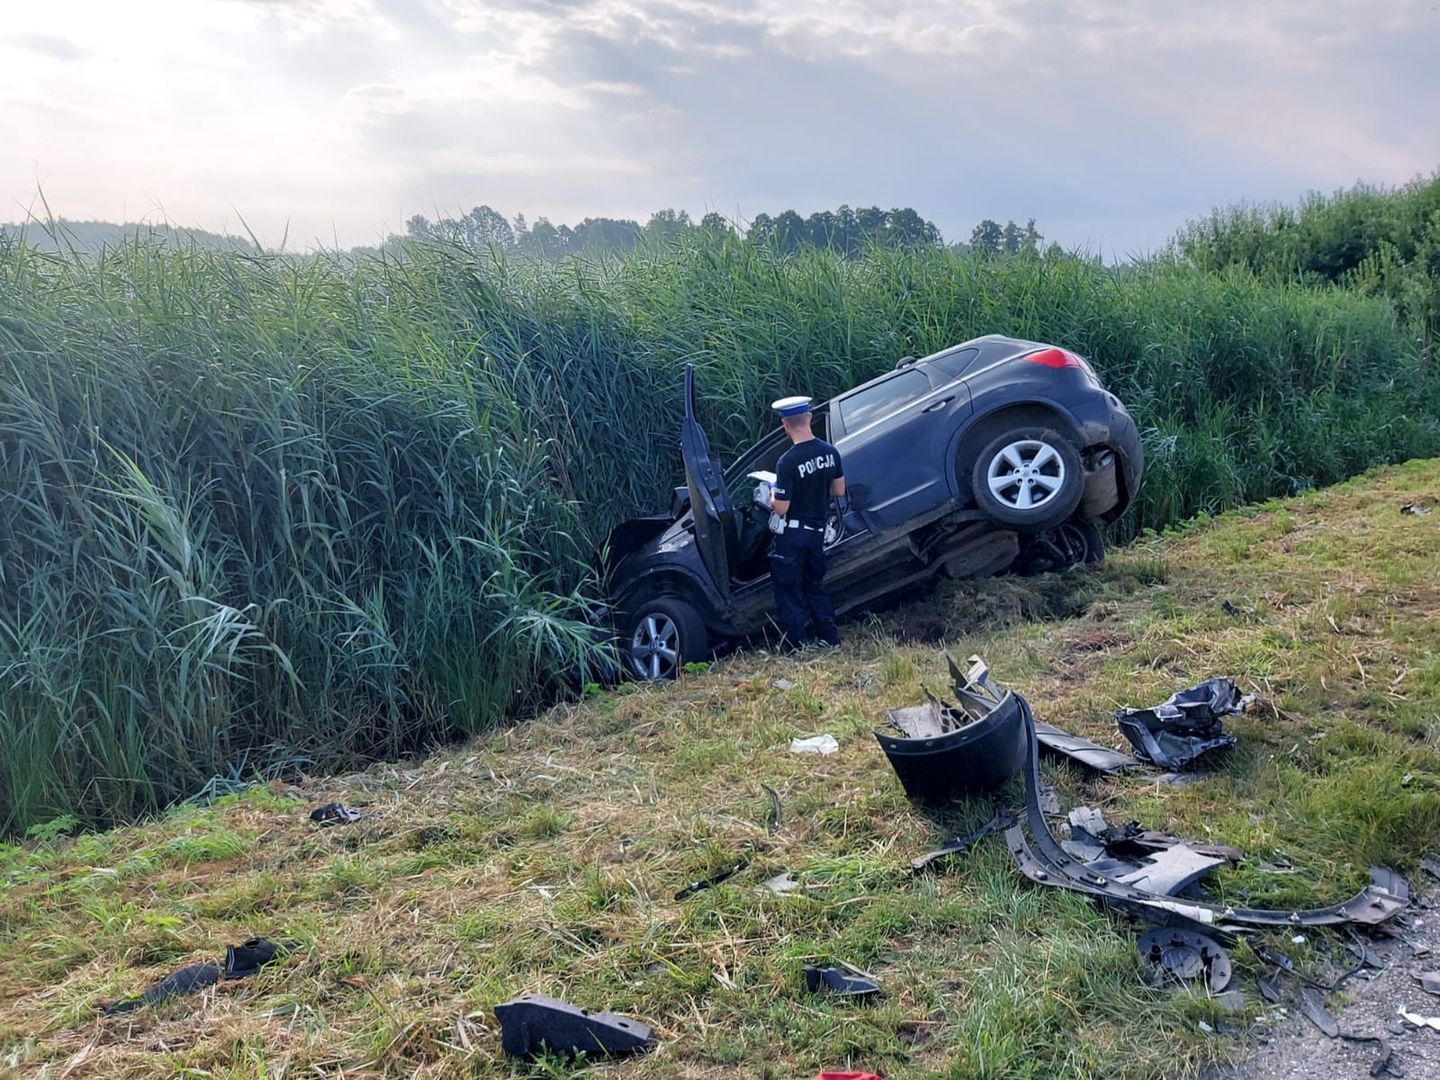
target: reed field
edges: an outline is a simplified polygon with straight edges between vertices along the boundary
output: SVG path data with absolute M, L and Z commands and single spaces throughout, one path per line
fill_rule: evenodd
M 737 238 L 696 236 L 675 249 L 638 251 L 618 260 L 531 261 L 425 243 L 382 256 L 273 256 L 134 243 L 93 255 L 42 254 L 13 240 L 0 242 L 0 834 L 60 819 L 96 824 L 137 816 L 208 788 L 288 770 L 336 771 L 476 732 L 549 701 L 563 685 L 593 678 L 603 612 L 594 554 L 616 520 L 664 506 L 679 476 L 678 415 L 682 366 L 695 363 L 711 444 L 728 456 L 771 424 L 767 402 L 785 393 L 831 394 L 890 367 L 898 359 L 993 331 L 1055 342 L 1085 353 L 1145 431 L 1147 471 L 1136 509 L 1118 526 L 1118 541 L 1199 514 L 1337 481 L 1375 464 L 1440 453 L 1440 378 L 1419 325 L 1384 296 L 1167 258 L 1116 268 L 1071 255 L 989 258 L 937 248 L 848 259 L 822 250 L 781 256 Z

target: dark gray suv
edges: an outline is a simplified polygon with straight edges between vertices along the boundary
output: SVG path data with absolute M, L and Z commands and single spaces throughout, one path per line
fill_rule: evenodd
M 1137 490 L 1143 466 L 1140 434 L 1125 408 L 1076 353 L 1049 345 L 991 334 L 920 359 L 906 357 L 893 370 L 838 396 L 814 411 L 814 432 L 841 450 L 849 495 L 848 506 L 835 505 L 827 531 L 828 589 L 839 614 L 934 576 L 968 577 L 1011 570 L 1051 570 L 1104 557 L 1099 525 L 1120 516 Z M 606 567 L 620 645 L 633 675 L 644 678 L 670 678 L 684 661 L 704 658 L 717 645 L 762 631 L 772 617 L 769 513 L 751 495 L 771 474 L 789 439 L 778 427 L 723 470 L 713 459 L 696 414 L 693 370 L 686 369 L 682 447 L 686 484 L 675 490 L 669 513 L 625 522 L 611 532 Z

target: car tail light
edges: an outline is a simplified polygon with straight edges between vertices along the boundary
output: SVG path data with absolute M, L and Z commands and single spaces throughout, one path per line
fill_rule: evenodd
M 1052 347 L 1026 355 L 1024 360 L 1054 369 L 1075 368 L 1082 370 L 1092 381 L 1096 379 L 1094 371 L 1086 361 L 1076 354 L 1067 350 Z

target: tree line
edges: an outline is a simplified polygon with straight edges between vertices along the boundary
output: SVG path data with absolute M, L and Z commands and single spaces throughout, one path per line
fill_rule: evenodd
M 790 209 L 775 215 L 760 212 L 743 227 L 712 210 L 696 221 L 685 210 L 665 209 L 654 212 L 644 224 L 630 218 L 588 217 L 574 225 L 556 224 L 541 216 L 531 225 L 522 213 L 509 218 L 489 205 L 481 205 L 458 217 L 414 215 L 405 222 L 408 240 L 436 240 L 476 249 L 488 248 L 551 259 L 577 254 L 625 253 L 643 245 L 671 246 L 694 234 L 741 238 L 788 254 L 807 249 L 834 250 L 851 257 L 875 248 L 911 250 L 944 246 L 940 229 L 912 208 L 848 207 L 817 211 L 805 217 Z M 1042 237 L 1033 218 L 1023 226 L 986 219 L 974 227 L 969 242 L 949 246 L 988 255 L 1038 253 Z

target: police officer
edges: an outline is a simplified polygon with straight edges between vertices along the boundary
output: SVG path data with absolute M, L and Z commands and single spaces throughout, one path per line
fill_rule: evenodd
M 841 643 L 832 607 L 823 584 L 826 567 L 823 540 L 830 499 L 844 495 L 845 487 L 841 457 L 834 446 L 814 436 L 811 429 L 811 397 L 782 398 L 772 404 L 793 444 L 778 461 L 770 507 L 784 519 L 771 553 L 776 615 L 789 650 L 809 642 L 811 627 L 816 638 L 832 646 Z

